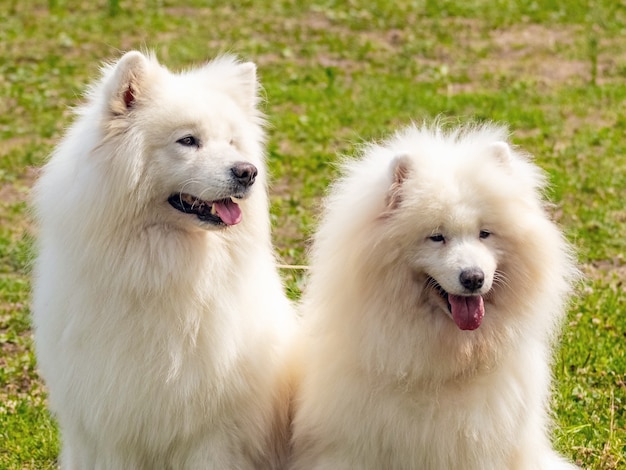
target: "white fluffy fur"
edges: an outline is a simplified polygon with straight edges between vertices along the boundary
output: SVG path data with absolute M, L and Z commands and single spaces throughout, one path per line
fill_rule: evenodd
M 173 75 L 154 58 L 134 51 L 104 68 L 101 80 L 91 88 L 75 122 L 46 165 L 34 190 L 35 215 L 40 229 L 34 280 L 34 322 L 38 366 L 49 388 L 50 405 L 58 418 L 63 442 L 61 463 L 62 469 L 264 469 L 282 466 L 287 438 L 288 388 L 282 348 L 291 328 L 290 303 L 285 299 L 271 250 L 262 117 L 257 110 L 257 86 L 255 66 L 225 55 L 195 70 Z M 185 190 L 209 200 L 226 197 L 232 163 L 240 161 L 255 164 L 259 173 L 247 197 L 239 202 L 244 219 L 237 226 L 221 227 L 202 224 L 196 216 L 177 211 L 166 201 L 171 194 Z M 198 137 L 203 145 L 196 148 L 175 142 L 188 134 Z
M 333 186 L 312 251 L 311 276 L 302 305 L 305 324 L 302 352 L 304 377 L 296 399 L 292 470 L 396 469 L 401 470 L 546 470 L 575 468 L 550 449 L 549 428 L 550 357 L 552 347 L 576 271 L 568 244 L 542 208 L 543 173 L 506 142 L 507 134 L 504 128 L 490 125 L 460 127 L 446 130 L 438 125 L 407 128 L 383 144 L 367 146 L 360 159 L 344 162 L 342 178 Z M 435 279 L 450 293 L 459 291 L 459 268 L 477 265 L 485 271 L 485 314 L 480 328 L 463 332 L 450 317 L 443 300 L 428 277 Z M 444 236 L 445 243 L 429 239 L 435 234 Z M 491 234 L 483 239 L 481 229 Z

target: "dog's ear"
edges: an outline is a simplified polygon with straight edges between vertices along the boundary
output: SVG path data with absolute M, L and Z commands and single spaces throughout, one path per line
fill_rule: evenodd
M 257 70 L 256 65 L 252 62 L 246 62 L 238 65 L 236 77 L 239 85 L 236 90 L 236 94 L 244 108 L 252 108 L 256 107 L 257 101 L 258 86 L 256 70 Z
M 509 144 L 503 141 L 497 141 L 492 143 L 488 145 L 488 150 L 493 157 L 504 167 L 511 167 L 514 157 Z
M 405 154 L 401 154 L 394 158 L 391 163 L 392 181 L 387 193 L 386 200 L 386 209 L 385 214 L 395 210 L 402 200 L 402 190 L 403 184 L 410 172 L 411 161 L 409 156 Z
M 221 90 L 227 94 L 246 111 L 251 111 L 255 109 L 258 101 L 258 90 L 259 86 L 257 81 L 256 66 L 253 62 L 239 62 L 236 57 L 229 55 L 225 55 L 217 58 L 208 63 L 204 68 L 210 81 L 211 86 Z
M 110 82 L 109 109 L 114 116 L 120 116 L 128 113 L 133 107 L 143 91 L 142 86 L 148 67 L 148 58 L 138 51 L 130 51 L 123 55 L 114 66 L 113 75 Z

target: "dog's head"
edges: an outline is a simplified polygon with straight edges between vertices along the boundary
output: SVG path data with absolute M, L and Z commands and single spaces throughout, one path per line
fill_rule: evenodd
M 514 341 L 521 331 L 551 331 L 573 272 L 567 246 L 558 230 L 546 215 L 541 197 L 544 181 L 542 171 L 507 143 L 505 129 L 490 125 L 447 131 L 436 128 L 409 128 L 383 144 L 366 147 L 363 157 L 345 162 L 342 177 L 335 185 L 327 201 L 327 209 L 313 248 L 313 271 L 308 290 L 330 292 L 326 296 L 343 302 L 341 315 L 328 320 L 336 330 L 343 329 L 359 340 L 367 367 L 392 366 L 399 372 L 424 367 L 431 373 L 447 377 L 493 360 L 501 344 Z M 438 357 L 437 366 L 427 362 Z M 415 360 L 421 353 L 426 355 L 424 360 Z
M 388 188 L 380 222 L 381 229 L 396 241 L 399 251 L 398 259 L 409 265 L 422 291 L 420 301 L 424 309 L 446 314 L 460 330 L 474 330 L 480 327 L 485 316 L 496 311 L 495 303 L 516 283 L 518 289 L 533 283 L 518 275 L 534 255 L 528 253 L 529 246 L 518 248 L 520 237 L 531 232 L 537 219 L 546 219 L 536 192 L 543 184 L 543 175 L 507 143 L 505 130 L 494 125 L 449 132 L 413 128 L 398 136 L 390 147 L 397 155 L 389 160 Z M 514 267 L 510 261 L 517 257 L 523 258 Z
M 162 219 L 181 226 L 214 229 L 237 225 L 246 215 L 242 213 L 242 202 L 261 186 L 260 192 L 264 193 L 265 167 L 262 145 L 263 140 L 262 117 L 257 108 L 258 97 L 255 64 L 242 63 L 230 56 L 223 56 L 197 69 L 177 74 L 170 72 L 152 57 L 134 51 L 126 54 L 116 63 L 107 68 L 101 85 L 105 99 L 103 103 L 105 140 L 112 144 L 101 146 L 117 153 L 108 156 L 113 169 L 117 168 L 119 179 L 126 179 L 124 186 L 142 203 L 151 205 Z

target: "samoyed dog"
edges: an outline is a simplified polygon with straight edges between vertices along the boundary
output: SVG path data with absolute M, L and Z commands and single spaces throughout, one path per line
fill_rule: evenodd
M 369 145 L 360 159 L 344 163 L 342 178 L 333 186 L 312 250 L 311 277 L 303 299 L 304 333 L 304 378 L 297 392 L 291 469 L 539 470 L 576 468 L 553 452 L 548 433 L 551 352 L 570 288 L 577 275 L 569 245 L 545 212 L 541 195 L 546 181 L 541 171 L 508 143 L 506 129 L 491 124 L 448 127 L 439 124 L 408 127 L 381 145 Z
M 61 467 L 65 469 L 270 469 L 281 467 L 288 442 L 289 383 L 282 350 L 291 330 L 290 303 L 286 300 L 272 254 L 265 167 L 263 117 L 257 109 L 256 66 L 225 55 L 197 69 L 172 74 L 152 56 L 133 51 L 103 69 L 102 78 L 89 90 L 86 104 L 78 109 L 76 120 L 43 169 L 34 189 L 34 206 L 38 229 L 38 256 L 35 265 L 33 303 L 36 350 L 40 371 L 48 386 L 50 406 L 58 418 L 62 439 Z

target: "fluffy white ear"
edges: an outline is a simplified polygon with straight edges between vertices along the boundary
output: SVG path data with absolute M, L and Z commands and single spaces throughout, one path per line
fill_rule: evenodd
M 488 147 L 488 151 L 502 164 L 507 167 L 510 167 L 512 163 L 514 158 L 509 144 L 503 141 L 498 141 L 491 143 Z
M 218 57 L 206 64 L 200 73 L 204 74 L 207 81 L 207 85 L 222 91 L 231 97 L 243 109 L 247 111 L 255 109 L 257 104 L 258 99 L 257 95 L 258 87 L 256 72 L 256 65 L 251 62 L 239 62 L 235 56 L 228 55 Z
M 244 100 L 247 101 L 249 106 L 255 106 L 257 99 L 257 90 L 258 86 L 256 70 L 257 70 L 256 65 L 252 62 L 246 62 L 238 65 L 238 75 L 242 89 L 241 88 L 241 93 Z
M 411 165 L 411 161 L 409 156 L 405 154 L 402 154 L 395 157 L 392 161 L 390 167 L 392 174 L 392 181 L 387 193 L 386 202 L 386 212 L 390 212 L 397 208 L 402 200 L 402 187 L 404 182 L 409 174 Z
M 147 71 L 149 62 L 147 57 L 137 51 L 130 51 L 123 55 L 114 66 L 113 74 L 108 84 L 109 96 L 109 108 L 113 115 L 119 116 L 127 113 L 133 106 L 140 95 L 144 91 L 142 87 Z

